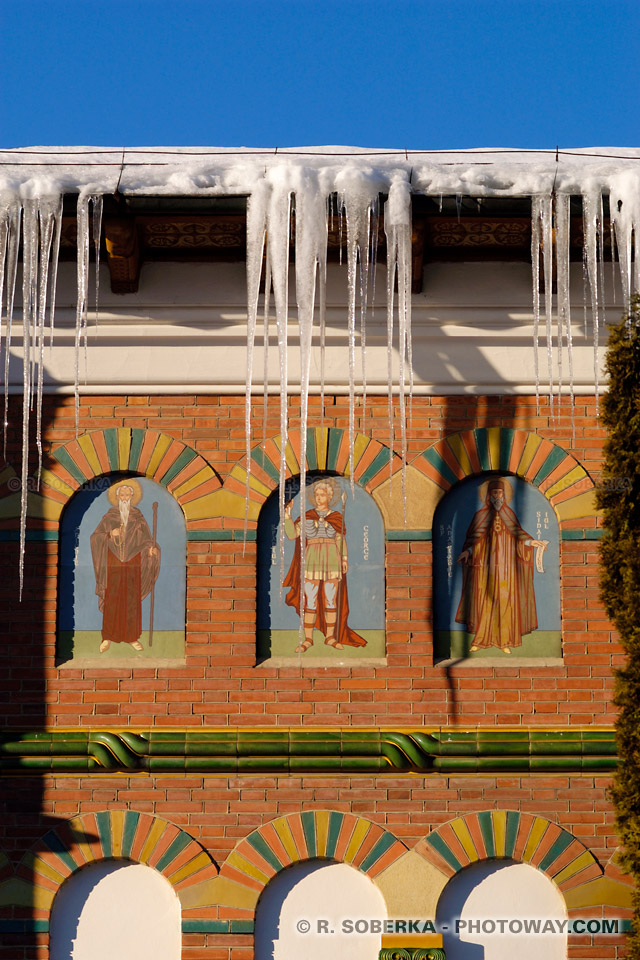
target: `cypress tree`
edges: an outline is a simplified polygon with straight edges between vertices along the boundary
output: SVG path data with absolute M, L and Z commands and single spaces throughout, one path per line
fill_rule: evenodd
M 603 476 L 597 495 L 597 504 L 602 510 L 606 530 L 601 545 L 601 595 L 607 614 L 616 626 L 627 657 L 625 667 L 617 672 L 615 701 L 619 709 L 616 731 L 619 755 L 619 763 L 610 794 L 616 813 L 616 823 L 623 849 L 623 865 L 635 881 L 633 933 L 629 937 L 628 960 L 640 960 L 640 296 L 632 299 L 629 312 L 618 326 L 611 329 L 606 361 L 609 386 L 602 403 L 602 422 L 608 429 Z

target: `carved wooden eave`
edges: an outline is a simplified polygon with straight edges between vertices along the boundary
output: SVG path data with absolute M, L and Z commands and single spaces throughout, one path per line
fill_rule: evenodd
M 105 197 L 103 228 L 103 253 L 109 266 L 112 292 L 120 294 L 137 293 L 142 266 L 146 262 L 241 262 L 246 256 L 246 218 L 244 198 L 209 203 L 200 208 L 196 203 L 190 208 L 177 200 L 168 205 L 152 200 L 139 205 L 134 201 Z M 422 291 L 424 264 L 445 261 L 531 261 L 531 225 L 528 200 L 517 198 L 513 201 L 479 201 L 467 198 L 462 205 L 456 198 L 445 198 L 441 203 L 432 198 L 415 197 L 413 207 L 412 264 L 414 294 Z M 71 213 L 64 215 L 61 256 L 75 259 L 76 219 Z M 338 218 L 333 217 L 329 227 L 328 260 L 336 263 L 347 240 L 340 230 Z M 581 215 L 571 220 L 571 260 L 582 260 L 583 230 Z M 383 263 L 387 257 L 383 219 L 378 219 L 377 258 Z M 608 228 L 605 224 L 605 260 L 611 256 Z M 295 217 L 292 217 L 291 236 L 295 239 Z

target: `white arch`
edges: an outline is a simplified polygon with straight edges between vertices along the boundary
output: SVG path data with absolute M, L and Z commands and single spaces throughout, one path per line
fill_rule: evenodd
M 50 960 L 170 960 L 179 960 L 181 952 L 181 917 L 179 900 L 169 882 L 153 868 L 126 860 L 103 860 L 77 871 L 62 885 L 55 898 L 51 914 L 50 937 Z
M 367 876 L 347 864 L 312 860 L 299 863 L 277 874 L 266 887 L 260 899 L 256 914 L 255 943 L 255 960 L 334 960 L 339 956 L 352 960 L 377 960 L 381 945 L 381 934 L 343 932 L 343 920 L 386 920 L 386 907 L 381 893 Z
M 565 902 L 559 890 L 543 872 L 528 864 L 504 859 L 480 861 L 462 870 L 451 879 L 441 894 L 437 910 L 437 927 L 443 930 L 445 952 L 448 960 L 533 960 L 567 960 L 567 936 L 561 925 L 567 918 Z M 524 931 L 525 922 L 531 925 L 540 920 L 539 933 Z

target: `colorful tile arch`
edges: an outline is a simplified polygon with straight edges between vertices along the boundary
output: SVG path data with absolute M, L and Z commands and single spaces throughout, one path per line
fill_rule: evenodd
M 385 445 L 374 439 L 358 433 L 354 441 L 354 480 L 371 494 L 401 468 L 401 459 Z M 249 484 L 249 520 L 256 523 L 262 506 L 278 484 L 281 447 L 281 438 L 279 434 L 252 448 Z M 348 432 L 339 428 L 324 428 L 316 427 L 307 429 L 307 445 L 306 462 L 308 471 L 331 472 L 350 477 Z M 234 466 L 224 484 L 226 517 L 244 520 L 247 470 L 245 457 Z M 288 478 L 300 473 L 300 431 L 291 431 L 288 436 L 285 454 Z
M 86 433 L 54 450 L 52 454 L 54 462 L 50 468 L 43 470 L 40 493 L 29 494 L 29 518 L 57 522 L 65 505 L 76 490 L 92 479 L 116 472 L 129 472 L 147 477 L 166 487 L 182 507 L 189 529 L 208 528 L 216 525 L 213 520 L 217 515 L 212 495 L 222 486 L 218 476 L 208 463 L 192 448 L 167 434 L 151 430 L 120 427 Z
M 180 900 L 186 890 L 209 881 L 218 875 L 218 868 L 204 848 L 188 834 L 176 826 L 162 819 L 134 811 L 110 810 L 81 816 L 63 823 L 50 831 L 22 858 L 16 872 L 17 878 L 33 889 L 34 919 L 47 920 L 57 891 L 64 881 L 76 871 L 89 864 L 105 859 L 123 859 L 145 864 L 158 870 L 174 888 Z
M 449 878 L 472 863 L 489 858 L 507 858 L 531 864 L 541 870 L 559 887 L 566 899 L 570 890 L 602 877 L 604 870 L 590 851 L 568 831 L 543 817 L 515 811 L 492 810 L 457 818 L 442 825 L 417 844 L 414 850 Z
M 425 475 L 437 489 L 440 498 L 457 482 L 486 471 L 497 471 L 514 474 L 531 483 L 539 489 L 554 507 L 561 521 L 596 515 L 593 497 L 595 485 L 585 470 L 574 457 L 552 441 L 534 433 L 503 427 L 482 427 L 451 435 L 435 443 L 413 460 L 411 465 Z
M 406 846 L 391 833 L 372 821 L 354 815 L 328 810 L 316 810 L 281 817 L 265 824 L 240 842 L 227 858 L 220 870 L 220 876 L 236 886 L 238 890 L 245 888 L 253 892 L 255 902 L 266 885 L 278 872 L 299 861 L 316 858 L 323 858 L 350 864 L 373 879 L 407 852 Z

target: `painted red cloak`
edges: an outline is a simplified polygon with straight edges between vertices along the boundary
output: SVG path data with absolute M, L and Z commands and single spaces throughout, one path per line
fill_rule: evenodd
M 160 549 L 154 542 L 143 514 L 135 507 L 131 506 L 124 536 L 118 545 L 111 537 L 111 530 L 122 527 L 119 507 L 112 507 L 107 512 L 90 538 L 99 608 L 103 614 L 102 638 L 114 643 L 132 643 L 138 640 L 142 632 L 141 604 L 158 577 L 160 566 Z M 158 553 L 154 556 L 149 556 L 149 549 L 155 546 Z
M 368 642 L 348 626 L 349 605 L 346 574 L 338 582 L 336 603 L 337 607 L 336 640 L 345 646 L 364 647 Z M 293 559 L 282 585 L 290 588 L 285 597 L 285 602 L 296 609 L 300 615 L 300 602 L 302 586 L 300 537 L 295 540 Z M 323 590 L 318 590 L 315 626 L 326 638 L 326 615 Z M 342 514 L 334 510 L 323 518 L 338 534 L 345 535 L 346 531 Z M 316 510 L 312 509 L 306 512 L 306 519 L 317 521 L 321 519 Z
M 538 624 L 533 581 L 534 549 L 525 542 L 534 538 L 521 527 L 513 510 L 505 503 L 498 512 L 490 505 L 486 505 L 476 513 L 467 532 L 462 550 L 471 550 L 471 559 L 463 564 L 463 582 L 462 595 L 456 615 L 456 622 L 465 624 L 469 633 L 474 634 L 473 644 L 480 647 L 522 646 L 522 636 L 535 630 Z

